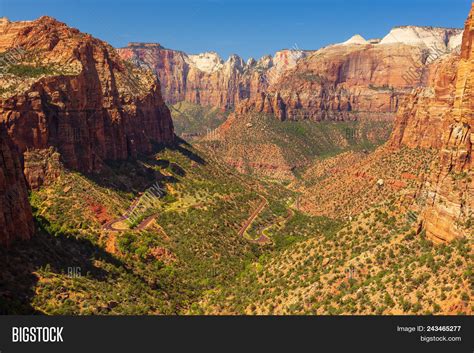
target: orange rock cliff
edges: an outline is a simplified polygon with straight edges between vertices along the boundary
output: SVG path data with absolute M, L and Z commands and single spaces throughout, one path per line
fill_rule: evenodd
M 48 17 L 43 17 L 35 21 L 14 23 L 3 20 L 0 24 L 0 51 L 7 54 L 18 48 L 23 48 L 19 59 L 7 68 L 7 73 L 0 76 L 0 80 L 3 87 L 0 98 L 0 119 L 5 125 L 11 138 L 21 153 L 34 149 L 46 149 L 52 146 L 57 149 L 65 166 L 87 173 L 100 171 L 103 160 L 121 160 L 151 151 L 153 143 L 172 143 L 174 136 L 170 113 L 161 96 L 159 82 L 153 74 L 124 62 L 110 45 Z
M 474 31 L 474 4 L 465 25 L 460 55 L 452 54 L 432 63 L 429 68 L 429 78 L 426 87 L 417 89 L 407 98 L 399 109 L 392 134 L 388 145 L 395 148 L 405 146 L 409 147 L 434 148 L 439 150 L 439 157 L 432 166 L 432 171 L 424 186 L 428 199 L 427 205 L 422 215 L 422 225 L 428 237 L 436 242 L 450 241 L 456 238 L 472 234 L 473 225 L 474 185 L 472 175 L 472 147 L 474 140 L 473 128 L 474 100 L 473 84 L 474 76 L 474 56 L 472 46 Z

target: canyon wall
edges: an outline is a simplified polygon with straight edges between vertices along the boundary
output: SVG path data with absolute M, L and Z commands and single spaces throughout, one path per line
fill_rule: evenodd
M 265 56 L 257 61 L 251 58 L 246 62 L 237 55 L 232 55 L 224 62 L 216 53 L 212 52 L 193 55 L 178 51 L 164 48 L 158 43 L 129 43 L 128 47 L 117 49 L 121 57 L 144 67 L 149 68 L 155 72 L 161 82 L 163 95 L 167 103 L 174 104 L 181 101 L 186 101 L 206 106 L 219 107 L 223 109 L 232 109 L 235 105 L 259 92 L 264 91 L 274 76 L 278 73 L 294 66 L 298 60 L 306 55 L 302 50 L 283 50 L 278 52 L 273 56 Z
M 422 193 L 426 195 L 426 204 L 421 217 L 422 227 L 430 239 L 436 242 L 449 241 L 472 233 L 474 185 L 472 179 L 472 147 L 474 136 L 472 132 L 474 107 L 473 79 L 474 69 L 472 46 L 473 34 L 473 10 L 471 10 L 463 34 L 460 54 L 453 53 L 431 63 L 428 67 L 426 86 L 416 89 L 405 99 L 398 112 L 388 146 L 395 148 L 407 147 L 412 148 L 431 148 L 439 151 L 439 156 L 431 167 L 431 173 L 424 181 Z
M 429 192 L 429 203 L 423 215 L 423 225 L 427 235 L 436 242 L 449 241 L 455 238 L 469 235 L 473 237 L 474 221 L 473 209 L 474 205 L 473 159 L 474 129 L 474 48 L 473 44 L 474 34 L 474 3 L 465 25 L 465 29 L 462 40 L 461 58 L 458 64 L 454 102 L 451 110 L 447 116 L 449 124 L 443 134 L 443 144 L 439 154 L 439 158 L 427 183 Z
M 22 154 L 32 149 L 47 149 L 52 146 L 60 153 L 62 161 L 66 167 L 89 173 L 100 171 L 104 160 L 120 160 L 135 156 L 139 153 L 150 153 L 154 143 L 161 144 L 171 143 L 174 138 L 173 127 L 169 111 L 162 99 L 158 80 L 152 73 L 134 66 L 122 60 L 111 46 L 49 17 L 42 17 L 35 21 L 14 23 L 4 20 L 0 21 L 0 51 L 3 56 L 9 55 L 13 58 L 0 76 L 2 87 L 0 94 L 0 120 L 4 123 L 11 138 Z M 29 177 L 29 169 L 25 169 L 27 179 L 40 180 L 41 176 Z
M 440 149 L 442 145 L 442 135 L 449 123 L 447 116 L 451 110 L 454 98 L 457 69 L 459 58 L 458 54 L 454 53 L 433 63 L 428 68 L 428 79 L 425 87 L 418 87 L 402 101 L 398 110 L 393 130 L 388 145 L 395 148 L 399 148 L 405 146 L 412 148 L 431 148 Z
M 31 208 L 28 201 L 28 193 L 20 159 L 15 147 L 12 142 L 2 124 L 0 124 L 0 246 L 8 246 L 13 241 L 17 239 L 29 239 L 34 233 L 34 227 Z
M 128 47 L 118 49 L 119 54 L 125 59 L 152 69 L 160 79 L 165 100 L 172 104 L 182 101 L 228 109 L 235 109 L 237 113 L 262 112 L 273 114 L 282 120 L 310 119 L 315 120 L 355 120 L 361 115 L 375 115 L 373 119 L 392 119 L 401 99 L 408 95 L 414 87 L 425 85 L 427 80 L 427 64 L 459 49 L 462 30 L 442 28 L 407 26 L 394 28 L 383 39 L 367 40 L 358 35 L 343 43 L 329 46 L 316 51 L 284 50 L 278 52 L 273 56 L 265 56 L 257 61 L 251 58 L 245 63 L 240 57 L 233 55 L 225 62 L 215 53 L 205 53 L 193 55 L 165 48 L 158 44 L 148 43 L 130 43 Z
M 237 113 L 256 111 L 274 114 L 281 120 L 290 120 L 309 119 L 317 121 L 326 120 L 357 120 L 361 115 L 379 119 L 392 119 L 400 104 L 400 101 L 410 94 L 413 88 L 426 86 L 429 75 L 429 62 L 446 56 L 454 50 L 446 45 L 441 49 L 433 49 L 423 44 L 407 42 L 372 42 L 352 39 L 344 43 L 323 48 L 302 59 L 292 68 L 285 71 L 264 93 L 256 95 L 236 108 Z

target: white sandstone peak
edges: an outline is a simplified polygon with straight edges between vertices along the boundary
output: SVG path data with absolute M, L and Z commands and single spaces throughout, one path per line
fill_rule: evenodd
M 229 71 L 234 70 L 232 69 L 243 70 L 245 67 L 245 63 L 243 59 L 239 56 L 235 54 L 231 54 L 233 55 L 230 55 L 226 62 L 224 63 L 224 67 Z
M 393 28 L 382 40 L 379 44 L 385 44 L 400 43 L 417 46 L 423 46 L 433 51 L 443 51 L 448 52 L 453 49 L 459 44 L 462 37 L 463 29 L 458 29 L 434 27 L 404 26 Z
M 188 63 L 193 66 L 199 70 L 207 73 L 211 73 L 219 70 L 223 67 L 223 62 L 219 55 L 215 52 L 206 52 L 204 53 L 187 55 Z
M 449 39 L 447 46 L 449 51 L 451 51 L 456 50 L 456 49 L 461 47 L 463 34 L 463 31 L 460 31 L 459 33 L 452 35 Z
M 368 44 L 368 41 L 364 39 L 361 35 L 357 34 L 356 34 L 346 41 L 341 44 L 347 45 L 350 44 Z
M 265 70 L 266 69 L 268 69 L 273 66 L 273 57 L 270 55 L 266 55 L 264 56 L 263 56 L 257 61 L 256 66 L 257 68 Z

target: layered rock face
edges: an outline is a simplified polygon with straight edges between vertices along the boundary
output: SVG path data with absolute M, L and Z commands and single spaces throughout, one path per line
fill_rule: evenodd
M 426 230 L 426 234 L 435 241 L 449 241 L 455 238 L 468 235 L 473 236 L 473 226 L 474 216 L 473 212 L 474 202 L 473 157 L 474 131 L 474 49 L 473 45 L 474 33 L 474 3 L 466 23 L 462 41 L 461 57 L 457 69 L 457 77 L 455 87 L 455 96 L 453 106 L 447 117 L 449 125 L 445 130 L 443 136 L 443 145 L 439 154 L 439 160 L 428 181 L 429 197 L 430 201 L 423 215 L 423 225 Z
M 0 246 L 8 246 L 14 239 L 29 239 L 34 233 L 34 227 L 31 209 L 29 204 L 26 184 L 22 169 L 22 166 L 16 149 L 2 125 L 0 123 Z
M 358 35 L 341 44 L 334 45 L 315 51 L 285 50 L 278 52 L 273 56 L 266 56 L 257 61 L 250 59 L 245 63 L 237 56 L 232 56 L 224 63 L 215 52 L 195 55 L 188 55 L 182 52 L 163 48 L 160 44 L 140 43 L 130 43 L 127 48 L 117 49 L 123 58 L 152 68 L 160 79 L 165 100 L 173 104 L 180 101 L 231 109 L 236 108 L 237 114 L 253 111 L 275 114 L 279 119 L 346 120 L 356 119 L 358 113 L 385 113 L 392 118 L 402 98 L 409 94 L 413 87 L 422 86 L 427 82 L 427 64 L 458 49 L 463 30 L 455 29 L 407 26 L 395 28 L 381 40 L 366 40 Z
M 246 63 L 238 55 L 232 55 L 225 62 L 214 52 L 189 55 L 183 52 L 164 48 L 160 44 L 148 43 L 131 43 L 125 48 L 117 49 L 122 58 L 150 68 L 157 74 L 162 85 L 162 92 L 166 102 L 172 104 L 182 101 L 186 101 L 206 106 L 211 106 L 230 109 L 240 102 L 266 89 L 271 82 L 283 71 L 294 66 L 298 60 L 304 57 L 306 53 L 299 50 L 282 50 L 273 56 L 266 56 L 257 61 L 251 58 Z
M 449 123 L 448 115 L 453 105 L 458 62 L 460 56 L 454 53 L 434 62 L 428 68 L 428 78 L 425 87 L 419 87 L 414 90 L 411 95 L 407 96 L 400 105 L 396 118 L 394 126 L 388 145 L 395 148 L 399 148 L 405 146 L 412 148 L 431 148 L 440 149 L 442 145 L 442 135 Z
M 431 174 L 425 179 L 423 191 L 427 196 L 427 203 L 422 215 L 423 226 L 428 237 L 436 242 L 450 241 L 458 237 L 464 236 L 472 232 L 474 186 L 472 180 L 472 146 L 474 138 L 472 133 L 474 100 L 474 93 L 472 92 L 474 68 L 472 48 L 473 32 L 472 9 L 463 34 L 460 55 L 453 53 L 429 65 L 426 87 L 416 89 L 404 102 L 399 109 L 392 134 L 388 145 L 395 148 L 406 146 L 413 148 L 431 148 L 439 150 L 439 158 L 433 165 Z M 460 39 L 456 35 L 452 40 L 456 42 Z M 454 45 L 448 40 L 446 46 Z
M 145 153 L 151 152 L 153 143 L 172 143 L 174 136 L 170 113 L 161 96 L 159 82 L 153 74 L 123 61 L 111 46 L 101 41 L 48 17 L 43 17 L 35 21 L 12 23 L 6 20 L 0 21 L 0 54 L 13 57 L 0 75 L 0 82 L 3 88 L 0 94 L 0 121 L 4 122 L 9 134 L 21 153 L 34 149 L 46 149 L 52 146 L 57 149 L 65 166 L 87 173 L 100 171 L 104 160 L 119 160 Z M 41 176 L 27 176 L 28 180 L 41 180 Z M 26 168 L 26 173 L 36 169 Z
M 398 108 L 400 100 L 407 96 L 414 87 L 426 85 L 428 73 L 427 64 L 435 58 L 443 57 L 451 52 L 451 47 L 446 46 L 432 54 L 430 48 L 423 44 L 414 44 L 409 41 L 371 44 L 376 41 L 366 41 L 360 36 L 338 45 L 334 45 L 317 51 L 297 63 L 295 67 L 287 70 L 263 93 L 256 95 L 236 108 L 237 112 L 259 111 L 273 114 L 282 120 L 312 119 L 316 121 L 325 120 L 356 120 L 361 113 L 374 115 L 375 119 L 386 114 L 391 118 Z

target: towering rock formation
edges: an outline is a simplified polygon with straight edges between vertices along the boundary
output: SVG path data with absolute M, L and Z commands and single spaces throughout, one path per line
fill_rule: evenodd
M 428 236 L 436 241 L 449 241 L 459 236 L 473 235 L 474 216 L 473 212 L 474 202 L 473 154 L 474 136 L 474 49 L 473 43 L 474 34 L 474 3 L 466 23 L 462 41 L 461 57 L 458 65 L 454 104 L 448 116 L 449 124 L 443 135 L 443 144 L 439 156 L 439 160 L 428 182 L 430 192 L 429 196 L 430 202 L 424 213 L 423 224 Z
M 464 30 L 460 55 L 453 53 L 431 63 L 428 68 L 428 76 L 426 87 L 416 89 L 404 102 L 399 109 L 392 134 L 388 145 L 395 148 L 406 146 L 412 148 L 433 148 L 439 150 L 439 157 L 432 167 L 432 171 L 425 183 L 423 192 L 427 194 L 427 203 L 422 215 L 423 226 L 428 237 L 436 242 L 450 241 L 457 237 L 465 236 L 471 232 L 474 219 L 472 211 L 474 199 L 474 185 L 472 179 L 472 145 L 474 141 L 473 129 L 474 99 L 473 85 L 474 69 L 472 44 L 474 33 L 473 9 L 471 11 Z M 451 39 L 444 42 L 447 48 L 454 45 L 452 41 L 458 42 L 458 34 Z M 403 37 L 401 31 L 414 32 L 409 26 L 396 31 L 398 38 Z M 423 32 L 420 36 L 428 40 L 435 41 Z M 436 46 L 443 45 L 438 42 Z
M 19 157 L 15 147 L 11 141 L 2 124 L 0 124 L 0 246 L 8 246 L 14 239 L 28 239 L 34 234 L 34 228 L 32 214 L 28 199 L 27 189 Z
M 381 41 L 368 41 L 357 35 L 342 44 L 333 45 L 319 50 L 298 61 L 294 67 L 286 70 L 268 88 L 265 93 L 255 95 L 235 109 L 239 114 L 251 111 L 260 111 L 273 114 L 282 120 L 294 120 L 305 118 L 316 120 L 355 120 L 362 116 L 372 116 L 377 119 L 384 116 L 391 119 L 398 108 L 400 100 L 409 95 L 412 88 L 426 85 L 428 73 L 427 64 L 456 50 L 455 39 L 462 31 L 436 28 L 422 30 L 413 26 L 430 39 L 424 41 L 421 35 L 413 38 L 409 34 L 403 35 L 397 32 L 400 36 L 399 41 L 389 40 L 394 35 L 388 35 Z M 452 45 L 444 44 L 451 37 Z
M 442 145 L 442 135 L 449 123 L 447 116 L 451 110 L 454 98 L 457 68 L 459 56 L 456 52 L 434 62 L 428 66 L 428 78 L 425 87 L 419 87 L 414 90 L 411 95 L 407 96 L 400 105 L 395 122 L 391 137 L 388 143 L 391 147 L 398 148 L 402 146 L 440 149 Z
M 232 108 L 240 102 L 256 94 L 265 90 L 269 83 L 285 70 L 294 66 L 298 60 L 304 57 L 306 53 L 300 50 L 283 50 L 276 53 L 274 57 L 266 56 L 257 61 L 252 58 L 245 62 L 238 55 L 232 55 L 225 62 L 214 52 L 189 55 L 183 52 L 164 48 L 160 44 L 148 43 L 130 43 L 126 48 L 116 49 L 123 58 L 152 69 L 158 76 L 162 85 L 162 91 L 166 102 L 172 104 L 182 101 L 223 108 L 223 109 Z
M 225 108 L 236 108 L 237 112 L 259 111 L 273 114 L 282 119 L 345 120 L 356 119 L 360 114 L 385 113 L 391 118 L 398 107 L 400 99 L 409 94 L 412 88 L 426 83 L 426 64 L 458 49 L 463 30 L 455 29 L 407 26 L 395 28 L 381 40 L 366 40 L 357 34 L 345 42 L 315 51 L 283 50 L 273 56 L 264 56 L 259 60 L 249 59 L 247 63 L 237 56 L 231 56 L 225 63 L 214 53 L 191 55 L 164 48 L 158 44 L 140 43 L 130 43 L 127 48 L 117 49 L 123 58 L 152 68 L 161 79 L 164 98 L 169 104 L 183 101 Z
M 42 17 L 35 21 L 14 23 L 4 20 L 0 21 L 0 54 L 11 59 L 3 67 L 0 77 L 0 121 L 4 122 L 9 134 L 21 153 L 34 149 L 47 149 L 52 146 L 57 149 L 65 166 L 87 173 L 99 171 L 104 160 L 119 160 L 150 152 L 154 143 L 172 143 L 174 136 L 170 113 L 161 96 L 159 83 L 153 73 L 136 67 L 122 60 L 111 46 L 49 17 Z M 36 175 L 33 180 L 41 180 Z M 25 169 L 27 174 L 32 169 Z M 29 181 L 33 179 L 26 175 Z

